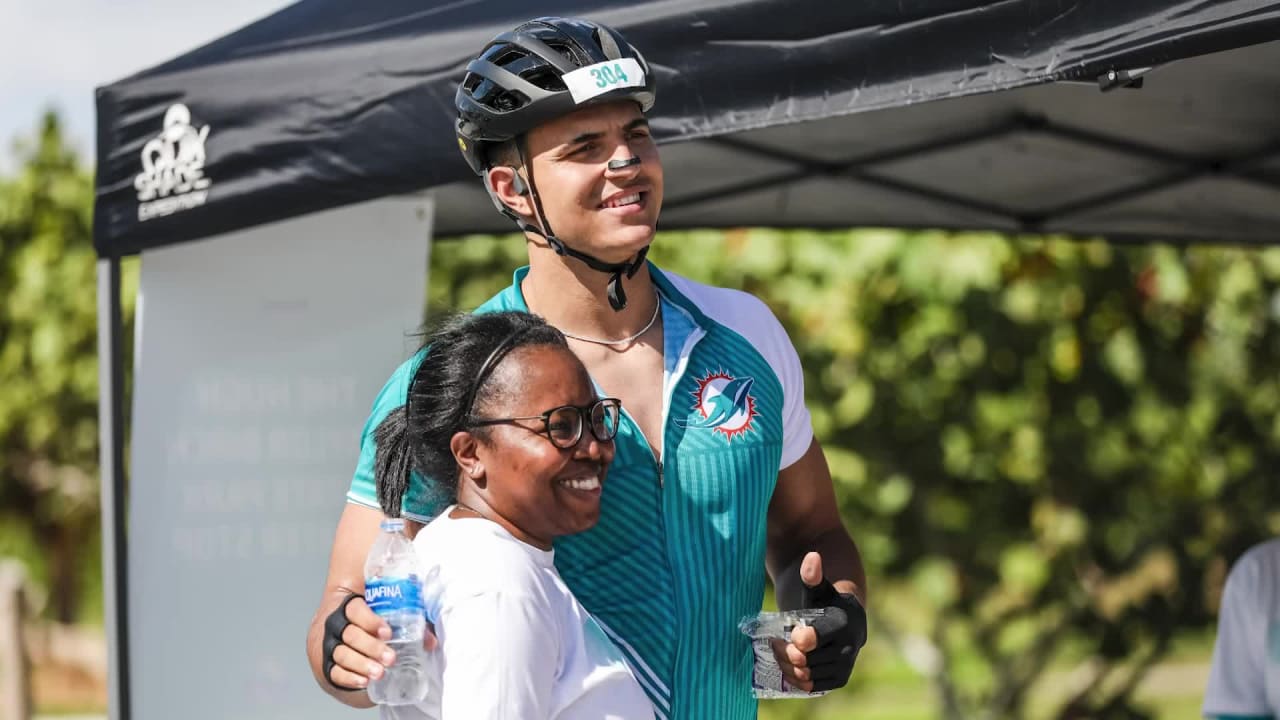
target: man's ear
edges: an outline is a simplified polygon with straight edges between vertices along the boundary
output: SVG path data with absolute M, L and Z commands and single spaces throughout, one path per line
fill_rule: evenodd
M 533 215 L 527 184 L 516 168 L 509 166 L 493 166 L 486 171 L 486 178 L 496 197 L 507 207 L 522 217 L 529 217 Z

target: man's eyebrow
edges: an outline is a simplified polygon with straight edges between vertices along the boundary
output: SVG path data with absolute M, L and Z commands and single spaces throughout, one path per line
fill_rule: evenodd
M 565 145 L 572 146 L 596 140 L 604 136 L 604 133 L 600 132 L 587 132 L 579 135 L 570 140 Z
M 568 146 L 573 146 L 599 139 L 605 135 L 605 133 L 596 131 L 579 134 L 564 144 Z M 646 118 L 641 117 L 635 119 L 630 122 L 623 128 L 626 133 L 641 127 L 648 127 L 649 123 Z

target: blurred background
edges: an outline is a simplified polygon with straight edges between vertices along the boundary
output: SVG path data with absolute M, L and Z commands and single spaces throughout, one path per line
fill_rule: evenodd
M 789 330 L 804 363 L 809 406 L 830 460 L 843 516 L 862 548 L 873 586 L 871 641 L 848 689 L 815 701 L 764 703 L 765 718 L 1198 718 L 1222 585 L 1231 562 L 1249 545 L 1280 531 L 1280 250 L 1215 245 L 1119 244 L 1105 239 L 861 229 L 822 232 L 743 230 L 661 233 L 652 252 L 659 265 L 698 280 L 753 292 L 767 302 Z M 284 4 L 245 1 L 177 20 L 172 30 L 145 22 L 143 2 L 114 3 L 110 22 L 138 27 L 127 48 L 87 47 L 110 61 L 79 63 L 87 77 L 69 78 L 29 61 L 20 44 L 4 43 L 0 89 L 0 315 L 0 613 L 0 647 L 11 643 L 16 615 L 25 641 L 37 716 L 103 716 L 106 706 L 98 470 L 95 254 L 92 247 L 92 87 L 157 62 Z M 432 249 L 426 313 L 472 308 L 509 283 L 525 252 L 518 236 L 439 238 Z M 97 4 L 68 2 L 2 10 L 9 38 L 64 17 L 60 49 L 84 54 L 77 30 L 106 20 Z M 126 333 L 130 333 L 138 260 L 125 260 Z
M 871 644 L 860 660 L 852 689 L 812 702 L 767 702 L 766 718 L 1198 717 L 1218 601 L 1227 567 L 1247 546 L 1280 530 L 1280 249 L 1114 243 L 1092 239 L 861 229 L 831 232 L 745 230 L 661 234 L 654 248 L 657 263 L 701 281 L 749 290 L 764 298 L 787 326 L 802 356 L 815 427 L 828 452 L 844 517 L 868 560 L 874 600 Z M 106 703 L 97 465 L 97 372 L 94 255 L 91 244 L 92 167 L 72 145 L 57 113 L 33 113 L 32 127 L 11 146 L 13 169 L 0 176 L 0 555 L 22 569 L 27 597 L 26 635 L 33 667 L 35 708 L 40 715 L 102 713 Z M 517 236 L 441 239 L 434 247 L 426 312 L 471 308 L 505 285 L 525 252 Z M 133 298 L 137 265 L 125 265 L 125 298 Z

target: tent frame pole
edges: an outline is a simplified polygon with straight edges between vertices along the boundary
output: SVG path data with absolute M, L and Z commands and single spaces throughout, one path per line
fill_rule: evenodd
M 124 424 L 124 360 L 122 350 L 123 321 L 121 299 L 121 258 L 114 256 L 100 259 L 97 267 L 98 305 L 99 411 L 99 444 L 104 622 L 108 644 L 108 711 L 110 720 L 128 720 L 131 716 L 130 698 L 127 553 Z
M 666 200 L 663 207 L 668 210 L 706 203 L 816 177 L 842 178 L 924 200 L 1003 219 L 1022 232 L 1045 232 L 1044 225 L 1064 217 L 1153 193 L 1210 176 L 1223 176 L 1273 190 L 1280 189 L 1280 178 L 1261 165 L 1280 154 L 1280 138 L 1264 146 L 1229 157 L 1197 157 L 1053 121 L 1041 116 L 1018 113 L 1006 120 L 987 127 L 900 148 L 878 151 L 864 156 L 823 162 L 788 151 L 730 137 L 709 137 L 706 142 L 734 151 L 789 165 L 790 169 L 726 186 Z M 876 165 L 996 139 L 1015 133 L 1040 134 L 1099 151 L 1107 151 L 1160 163 L 1171 168 L 1164 176 L 1074 200 L 1069 203 L 1030 209 L 1021 209 L 985 202 L 882 175 L 869 169 Z

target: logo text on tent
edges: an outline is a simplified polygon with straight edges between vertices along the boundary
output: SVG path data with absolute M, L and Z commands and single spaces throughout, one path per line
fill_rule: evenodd
M 168 215 L 206 203 L 210 179 L 204 176 L 205 144 L 210 128 L 207 124 L 197 130 L 191 123 L 191 112 L 185 104 L 177 103 L 167 108 L 161 133 L 144 144 L 141 154 L 142 172 L 135 177 L 134 186 L 138 193 L 138 221 L 143 221 Z

